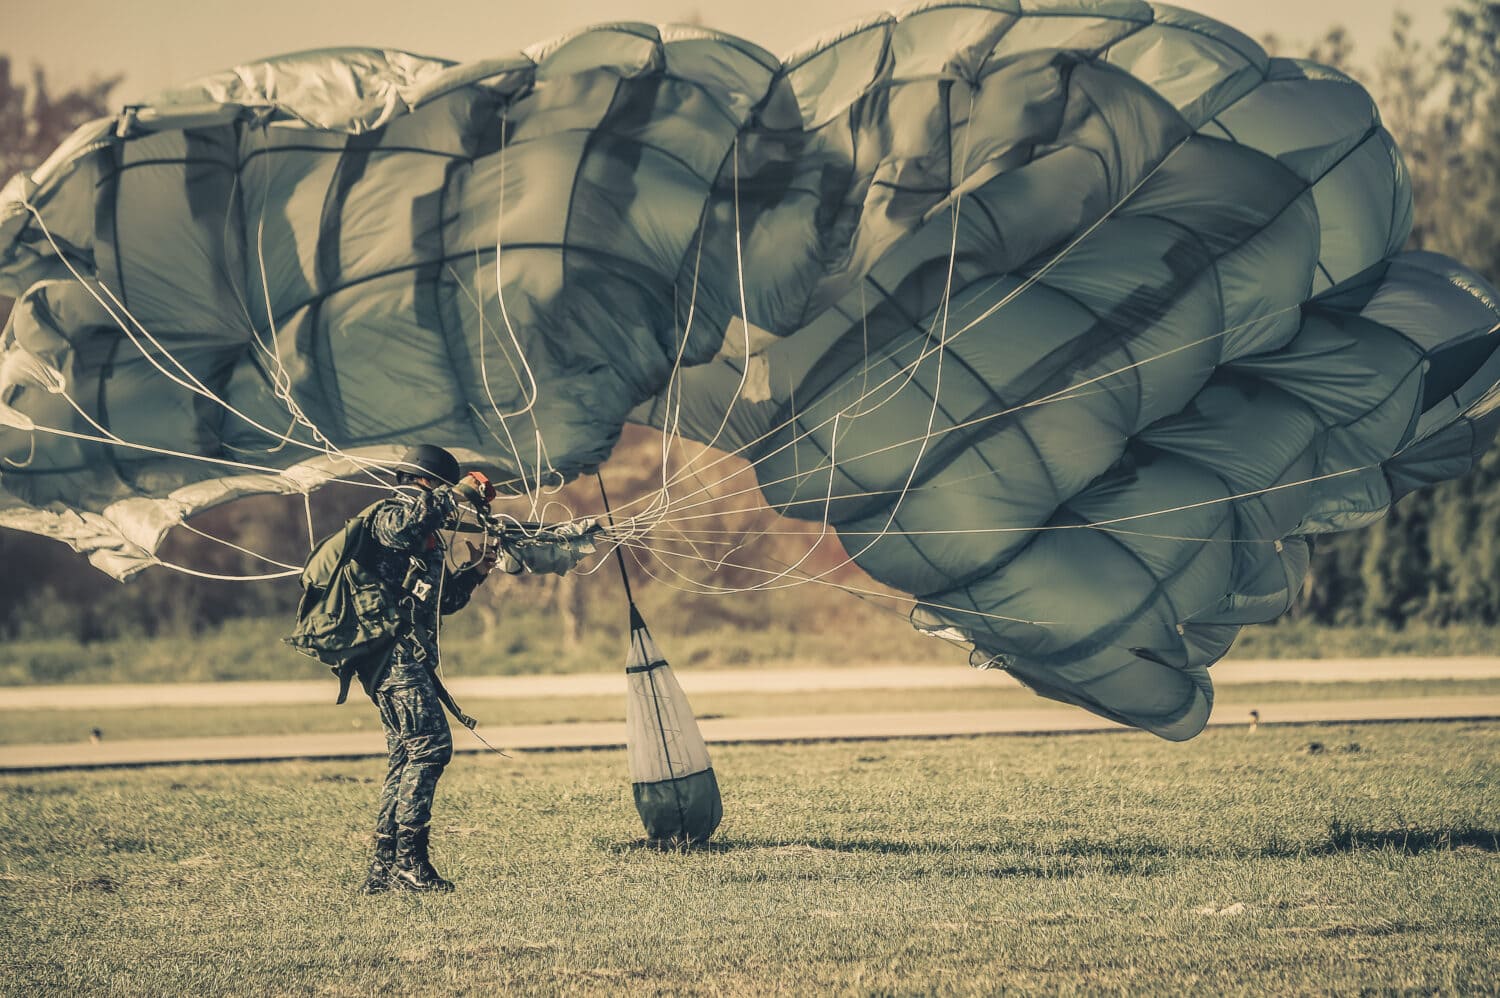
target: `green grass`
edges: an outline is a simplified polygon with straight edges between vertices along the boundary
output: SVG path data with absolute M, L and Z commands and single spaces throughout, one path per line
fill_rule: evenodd
M 0 712 L 0 744 L 59 743 L 85 740 L 96 727 L 110 740 L 252 734 L 284 735 L 380 729 L 376 714 L 356 691 L 346 707 L 334 707 L 332 683 L 328 704 L 177 708 L 59 709 Z M 812 715 L 844 713 L 1070 708 L 1009 685 L 991 690 L 973 688 L 782 693 L 726 693 L 697 695 L 691 700 L 698 719 Z M 1479 696 L 1500 694 L 1500 679 L 1306 683 L 1256 683 L 1220 687 L 1218 701 L 1244 706 L 1294 701 L 1437 696 Z M 622 675 L 619 695 L 601 696 L 461 700 L 465 711 L 489 726 L 625 720 L 624 680 Z
M 164 682 L 309 679 L 327 676 L 327 669 L 281 644 L 287 620 L 234 620 L 217 631 L 191 636 L 122 639 L 87 644 L 68 637 L 0 641 L 0 686 L 51 683 Z M 806 666 L 855 667 L 876 663 L 963 666 L 967 656 L 957 648 L 917 633 L 898 615 L 868 611 L 844 621 L 820 616 L 770 615 L 755 623 L 706 623 L 667 609 L 652 615 L 653 632 L 674 666 L 697 668 L 750 668 Z M 566 647 L 554 617 L 537 610 L 517 610 L 486 638 L 475 616 L 456 615 L 443 634 L 445 665 L 452 675 L 555 674 L 611 670 L 623 662 L 627 639 L 623 620 L 591 625 L 578 645 Z M 1227 659 L 1488 655 L 1500 646 L 1500 628 L 1461 626 L 1440 629 L 1320 628 L 1294 620 L 1244 629 Z
M 436 861 L 461 887 L 451 897 L 357 896 L 379 763 L 281 764 L 0 777 L 0 989 L 12 994 L 734 993 L 739 994 L 1086 992 L 1182 993 L 1493 992 L 1500 968 L 1495 938 L 1500 900 L 1500 736 L 1496 724 L 1445 723 L 1210 732 L 1183 746 L 1136 734 L 719 748 L 715 756 L 727 813 L 714 848 L 682 853 L 640 849 L 621 752 L 461 758 L 443 784 L 435 821 Z M 1342 748 L 1311 753 L 1310 741 Z
M 168 682 L 311 679 L 329 676 L 327 668 L 281 644 L 289 622 L 278 620 L 238 620 L 215 631 L 191 636 L 119 639 L 87 644 L 70 638 L 0 641 L 0 686 L 53 683 Z M 802 630 L 772 625 L 752 630 L 726 626 L 652 625 L 675 666 L 701 668 L 788 667 L 811 664 L 832 666 L 901 663 L 965 664 L 965 656 L 942 642 L 920 635 L 900 619 L 882 615 L 869 643 L 852 651 L 848 633 L 841 631 Z M 491 637 L 485 638 L 473 620 L 457 614 L 442 635 L 445 668 L 454 675 L 550 674 L 606 671 L 622 667 L 629 641 L 624 622 L 591 628 L 576 646 L 567 648 L 554 619 L 535 610 L 511 614 Z

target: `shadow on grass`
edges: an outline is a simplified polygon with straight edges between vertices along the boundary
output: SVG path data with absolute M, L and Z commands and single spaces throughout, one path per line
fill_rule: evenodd
M 1058 878 L 1105 874 L 1152 875 L 1182 860 L 1212 860 L 1299 859 L 1342 854 L 1389 851 L 1407 855 L 1466 849 L 1500 853 L 1500 830 L 1469 825 L 1372 829 L 1334 820 L 1321 838 L 1295 840 L 1274 834 L 1261 842 L 1185 843 L 1159 842 L 1135 836 L 1104 839 L 1073 837 L 1050 842 L 1010 839 L 966 842 L 817 837 L 801 839 L 723 838 L 698 845 L 654 843 L 643 839 L 627 843 L 598 843 L 615 854 L 642 851 L 689 854 L 762 854 L 813 857 L 822 854 L 886 855 L 934 861 L 907 871 L 910 876 L 943 875 Z M 766 871 L 748 871 L 746 875 L 765 880 L 774 876 Z M 960 860 L 960 864 L 944 870 L 944 861 Z
M 881 854 L 929 860 L 898 871 L 899 879 L 913 879 L 931 876 L 991 877 L 996 878 L 1028 877 L 1051 879 L 1100 874 L 1149 875 L 1159 871 L 1165 851 L 1146 855 L 1127 846 L 1096 844 L 1090 849 L 1067 850 L 1055 849 L 1040 850 L 1015 843 L 926 843 L 871 839 L 836 840 L 827 838 L 798 840 L 745 839 L 727 838 L 697 845 L 661 844 L 639 839 L 628 843 L 599 843 L 614 853 L 653 852 L 704 855 L 786 856 L 800 858 L 845 854 Z M 732 871 L 724 877 L 729 882 L 758 882 L 820 879 L 826 874 L 819 870 L 777 870 L 755 869 Z M 960 862 L 949 869 L 944 865 L 955 860 Z
M 1500 830 L 1480 828 L 1468 825 L 1454 827 L 1377 829 L 1360 828 L 1335 821 L 1330 824 L 1326 841 L 1309 848 L 1307 852 L 1317 854 L 1334 854 L 1367 851 L 1392 851 L 1413 855 L 1429 852 L 1465 848 L 1494 853 L 1500 851 Z

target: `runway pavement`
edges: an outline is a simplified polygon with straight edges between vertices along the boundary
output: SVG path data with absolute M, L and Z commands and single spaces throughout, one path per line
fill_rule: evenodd
M 0 687 L 0 712 L 9 710 L 278 705 L 332 703 L 337 688 L 331 677 L 296 681 L 132 684 L 76 684 Z M 954 689 L 1020 685 L 1003 671 L 979 671 L 955 663 L 917 666 L 878 665 L 780 669 L 674 669 L 686 694 L 809 692 L 866 689 Z M 1500 656 L 1438 658 L 1303 659 L 1224 661 L 1210 669 L 1215 685 L 1220 688 L 1255 682 L 1363 682 L 1403 679 L 1500 679 Z M 624 695 L 621 670 L 590 674 L 481 677 L 447 676 L 446 683 L 459 700 Z
M 700 723 L 705 739 L 712 744 L 820 741 L 1126 731 L 1130 730 L 1080 710 L 1059 705 L 1013 710 L 848 714 L 705 720 Z M 162 739 L 114 742 L 0 746 L 0 772 L 183 764 L 383 757 L 387 753 L 381 734 L 373 731 L 353 734 Z M 1446 719 L 1490 720 L 1500 718 L 1500 696 L 1397 698 L 1255 704 L 1260 724 L 1359 723 Z M 607 722 L 480 728 L 487 741 L 510 752 L 620 748 L 624 745 L 625 723 Z M 1249 705 L 1230 702 L 1217 704 L 1210 727 L 1242 727 L 1250 737 Z M 489 751 L 461 729 L 455 732 L 456 750 L 463 752 Z

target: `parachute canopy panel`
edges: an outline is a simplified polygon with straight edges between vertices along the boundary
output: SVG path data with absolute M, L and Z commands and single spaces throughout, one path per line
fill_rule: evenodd
M 787 515 L 830 525 L 863 570 L 914 599 L 916 625 L 962 639 L 1045 694 L 1175 739 L 1198 732 L 1213 702 L 1208 672 L 1242 626 L 1284 613 L 1302 583 L 1310 535 L 1368 524 L 1407 491 L 1466 472 L 1495 433 L 1500 312 L 1494 289 L 1455 260 L 1401 250 L 1411 228 L 1411 193 L 1399 152 L 1360 85 L 1327 67 L 1271 57 L 1242 33 L 1184 10 L 1131 1 L 939 3 L 860 21 L 780 60 L 747 42 L 700 28 L 611 24 L 465 66 L 389 50 L 343 49 L 281 57 L 206 78 L 80 131 L 35 172 L 12 179 L 0 196 L 0 290 L 19 299 L 0 349 L 0 523 L 66 539 L 116 576 L 150 564 L 163 531 L 193 512 L 251 491 L 305 490 L 332 476 L 364 477 L 406 443 L 434 442 L 532 487 L 585 473 L 608 458 L 625 420 L 649 423 L 753 459 L 764 499 Z

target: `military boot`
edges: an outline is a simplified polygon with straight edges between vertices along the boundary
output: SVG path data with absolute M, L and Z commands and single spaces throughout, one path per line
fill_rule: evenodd
M 393 886 L 410 891 L 454 891 L 454 885 L 439 875 L 430 862 L 428 854 L 429 828 L 424 827 L 413 831 L 402 830 L 398 837 L 395 864 L 391 872 L 391 882 Z
M 397 857 L 397 841 L 394 835 L 377 834 L 375 838 L 375 850 L 369 868 L 366 880 L 361 890 L 365 894 L 374 894 L 383 892 L 391 888 L 391 876 Z

